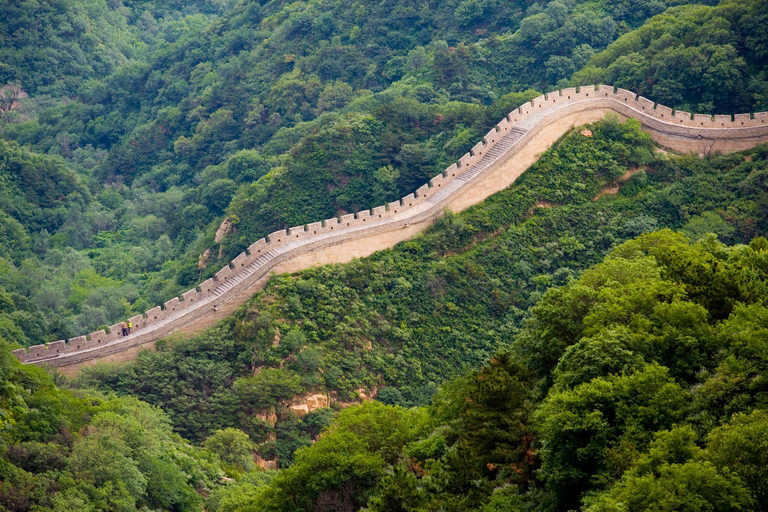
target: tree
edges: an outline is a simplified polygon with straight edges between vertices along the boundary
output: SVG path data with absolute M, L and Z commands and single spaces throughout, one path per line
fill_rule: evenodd
M 0 87 L 0 113 L 2 113 L 4 121 L 9 122 L 10 113 L 13 109 L 18 107 L 18 100 L 27 96 L 18 83 L 10 83 Z
M 671 426 L 682 418 L 689 399 L 688 394 L 670 378 L 666 368 L 653 364 L 630 375 L 600 377 L 567 391 L 551 392 L 534 414 L 535 429 L 541 448 L 540 453 L 542 464 L 540 475 L 559 500 L 562 509 L 576 506 L 581 492 L 609 483 L 634 463 L 635 456 L 647 447 L 654 431 Z
M 254 470 L 253 446 L 247 434 L 235 428 L 227 428 L 222 430 L 218 430 L 203 442 L 203 446 L 207 449 L 216 454 L 226 463 L 246 471 Z
M 768 490 L 765 485 L 768 480 L 768 412 L 761 410 L 753 410 L 750 414 L 740 413 L 734 415 L 729 423 L 718 428 L 711 432 L 707 440 L 707 454 L 709 458 L 718 468 L 730 470 L 744 482 L 751 492 L 758 510 L 764 511 L 768 510 Z
M 274 405 L 281 401 L 289 399 L 301 391 L 300 377 L 284 370 L 265 368 L 255 375 L 250 377 L 241 377 L 233 383 L 232 388 L 241 406 L 248 410 L 257 411 Z

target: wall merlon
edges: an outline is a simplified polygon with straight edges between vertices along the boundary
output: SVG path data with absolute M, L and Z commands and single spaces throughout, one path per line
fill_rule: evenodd
M 412 193 L 402 198 L 402 206 L 405 208 L 412 206 L 416 203 L 416 198 L 414 193 Z
M 180 309 L 180 302 L 178 298 L 179 297 L 176 297 L 164 303 L 164 311 L 168 314 L 179 309 Z
M 350 214 L 346 214 L 341 216 L 340 221 L 341 226 L 344 227 L 352 225 L 355 219 L 355 217 L 354 213 Z
M 120 322 L 110 326 L 109 331 L 110 331 L 108 336 L 110 341 L 116 340 L 122 337 L 122 322 Z
M 221 283 L 225 281 L 230 275 L 232 271 L 229 265 L 225 265 L 223 268 L 218 271 L 215 275 L 215 279 L 217 283 Z
M 597 97 L 597 94 L 595 90 L 594 86 L 582 86 L 578 88 L 577 97 L 581 99 L 592 98 Z
M 27 360 L 28 358 L 27 352 L 26 350 L 22 348 L 23 349 L 17 349 L 12 351 L 12 354 L 18 358 L 16 359 L 18 359 L 23 362 Z
M 638 108 L 645 111 L 651 112 L 653 111 L 656 103 L 644 97 L 640 96 L 637 98 Z
M 713 125 L 712 116 L 703 114 L 694 114 L 693 119 L 693 124 L 700 126 L 708 126 Z
M 746 125 L 751 119 L 751 118 L 750 114 L 746 114 L 742 113 L 743 114 L 735 114 L 734 117 L 734 124 L 739 125 Z
M 283 230 L 276 231 L 272 233 L 268 236 L 269 244 L 281 244 L 286 242 L 287 238 L 287 230 L 283 229 Z
M 146 323 L 149 324 L 161 320 L 164 316 L 161 306 L 157 306 L 147 311 L 146 312 Z
M 715 115 L 714 117 L 714 121 L 715 125 L 720 126 L 729 126 L 732 122 L 732 116 L 730 115 Z
M 248 255 L 244 252 L 239 254 L 236 258 L 233 259 L 232 264 L 237 271 L 243 268 L 248 265 Z
M 341 227 L 339 223 L 339 219 L 336 217 L 332 217 L 334 218 L 326 219 L 323 224 L 325 232 L 337 232 Z
M 361 222 L 367 222 L 372 218 L 370 210 L 363 210 L 356 213 L 356 220 L 360 221 Z
M 430 194 L 430 185 L 426 184 L 417 189 L 415 193 L 417 197 L 421 198 L 425 198 L 429 196 Z
M 43 357 L 47 355 L 47 349 L 46 345 L 35 345 L 29 347 L 29 353 L 28 358 L 31 359 Z
M 483 142 L 486 146 L 486 150 L 493 146 L 499 138 L 503 137 L 503 134 L 499 134 L 495 128 L 485 134 L 487 135 L 483 138 Z
M 106 331 L 102 329 L 102 330 L 97 331 L 89 335 L 89 342 L 96 344 L 101 343 L 105 341 L 107 337 L 107 335 Z
M 121 331 L 119 326 L 113 326 L 109 328 L 109 331 L 103 341 L 106 342 L 110 342 L 115 341 L 119 339 L 121 335 Z
M 631 91 L 621 88 L 617 88 L 616 93 L 617 98 L 627 103 L 633 101 L 637 96 L 637 94 Z
M 248 249 L 249 255 L 255 257 L 254 259 L 261 255 L 267 243 L 265 237 L 257 241 L 249 246 Z
M 378 219 L 383 219 L 388 217 L 388 214 L 386 209 L 386 205 L 382 206 L 379 206 L 372 209 L 371 217 Z
M 314 222 L 307 225 L 307 233 L 313 235 L 321 233 L 324 231 L 323 225 L 321 221 L 317 221 L 319 222 Z
M 496 125 L 500 133 L 501 132 L 505 132 L 509 130 L 511 124 L 510 120 L 506 117 Z
M 66 341 L 60 340 L 62 341 L 55 341 L 48 344 L 48 350 L 50 355 L 58 354 L 62 353 L 66 350 L 67 346 Z M 85 336 L 81 336 L 70 341 L 70 343 L 74 342 L 75 340 L 82 339 L 83 344 L 85 341 Z
M 294 240 L 302 238 L 306 235 L 305 226 L 301 225 L 303 226 L 298 226 L 292 227 L 288 229 L 288 236 L 290 240 Z
M 389 202 L 387 206 L 390 214 L 391 215 L 401 212 L 403 209 L 401 204 L 399 200 L 390 203 Z
M 679 122 L 685 123 L 691 120 L 691 113 L 679 110 L 676 110 L 674 114 L 674 118 Z
M 430 182 L 433 188 L 438 188 L 442 186 L 446 179 L 442 174 L 439 174 L 431 179 Z
M 143 316 L 140 314 L 129 319 L 132 325 L 132 328 L 135 330 L 139 329 L 143 327 L 145 322 Z M 174 299 L 178 302 L 178 298 Z
M 210 278 L 205 281 L 199 285 L 200 292 L 201 296 L 207 296 L 212 291 L 215 286 L 215 280 L 212 278 Z M 146 316 L 149 317 L 149 315 Z
M 484 153 L 486 149 L 486 145 L 483 141 L 479 141 L 472 149 L 470 153 L 471 155 L 475 157 L 480 156 Z
M 768 124 L 768 112 L 760 112 L 754 114 L 754 120 L 756 125 L 760 124 L 758 125 Z
M 190 304 L 196 302 L 198 299 L 199 294 L 197 290 L 193 289 L 183 293 L 181 297 L 182 297 L 184 303 L 186 304 Z
M 560 90 L 560 94 L 562 99 L 566 100 L 573 99 L 576 97 L 576 90 L 575 86 L 570 88 L 565 88 Z
M 609 97 L 614 95 L 614 87 L 601 84 L 599 85 L 598 86 L 597 91 L 598 95 L 606 97 Z
M 655 117 L 663 118 L 669 120 L 672 116 L 673 112 L 671 108 L 658 104 L 654 112 Z

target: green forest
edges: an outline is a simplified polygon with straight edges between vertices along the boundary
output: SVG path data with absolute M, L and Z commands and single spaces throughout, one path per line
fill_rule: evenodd
M 366 258 L 275 277 L 234 314 L 198 335 L 171 335 L 130 363 L 94 365 L 72 379 L 57 371 L 18 363 L 10 350 L 85 334 L 150 309 L 205 280 L 255 240 L 275 230 L 378 206 L 412 192 L 465 153 L 505 114 L 543 92 L 599 82 L 626 88 L 666 105 L 698 113 L 727 114 L 768 110 L 768 15 L 761 0 L 593 0 L 303 1 L 0 0 L 0 511 L 564 511 L 762 511 L 768 508 L 768 410 L 764 372 L 768 321 L 768 145 L 726 155 L 682 155 L 659 148 L 635 121 L 610 117 L 565 135 L 510 187 L 459 214 L 447 212 L 424 234 Z M 294 406 L 314 395 L 328 397 L 331 405 L 302 412 Z

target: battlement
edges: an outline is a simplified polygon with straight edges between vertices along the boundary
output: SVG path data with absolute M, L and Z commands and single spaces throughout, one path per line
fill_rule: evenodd
M 213 300 L 218 295 L 241 285 L 245 273 L 268 260 L 270 253 L 284 252 L 283 261 L 291 258 L 291 251 L 325 237 L 334 236 L 338 243 L 357 239 L 361 228 L 372 229 L 398 219 L 407 226 L 407 219 L 414 214 L 411 210 L 451 187 L 456 187 L 455 179 L 484 159 L 499 142 L 512 133 L 534 133 L 532 123 L 545 124 L 553 119 L 591 110 L 614 111 L 624 116 L 640 119 L 645 129 L 671 140 L 678 138 L 680 147 L 688 147 L 689 141 L 745 141 L 737 149 L 768 141 L 768 112 L 715 116 L 678 111 L 656 103 L 627 90 L 604 85 L 567 88 L 541 95 L 515 109 L 502 119 L 467 153 L 415 191 L 398 200 L 374 208 L 276 231 L 254 243 L 200 285 L 129 320 L 134 325 L 128 337 L 135 339 L 140 336 L 143 344 L 158 339 L 168 332 L 173 323 L 187 312 Z M 122 322 L 103 330 L 74 338 L 12 351 L 24 363 L 48 362 L 65 367 L 70 355 L 88 352 L 91 359 L 100 357 L 108 349 L 114 353 L 116 345 L 123 344 Z M 446 206 L 437 202 L 429 206 L 438 211 L 429 213 L 435 217 Z M 83 357 L 74 358 L 79 362 L 87 358 Z

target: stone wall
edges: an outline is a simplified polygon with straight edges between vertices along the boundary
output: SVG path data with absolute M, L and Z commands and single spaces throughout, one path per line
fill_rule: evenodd
M 130 319 L 134 331 L 123 338 L 119 324 L 84 336 L 13 351 L 24 363 L 45 363 L 61 367 L 75 367 L 99 360 L 122 360 L 133 358 L 141 346 L 149 345 L 176 330 L 194 332 L 227 315 L 262 287 L 272 272 L 293 272 L 318 264 L 347 261 L 393 245 L 422 231 L 448 207 L 458 212 L 508 186 L 556 140 L 571 127 L 595 121 L 609 112 L 637 119 L 658 143 L 676 151 L 703 154 L 747 149 L 768 139 L 768 113 L 708 116 L 672 110 L 625 90 L 602 85 L 566 89 L 540 96 L 510 113 L 465 155 L 413 193 L 388 204 L 359 212 L 278 231 L 254 243 L 209 279 L 178 297 Z M 519 139 L 491 164 L 489 152 L 501 141 L 514 134 Z M 482 161 L 486 163 L 477 176 L 458 184 L 457 178 Z

